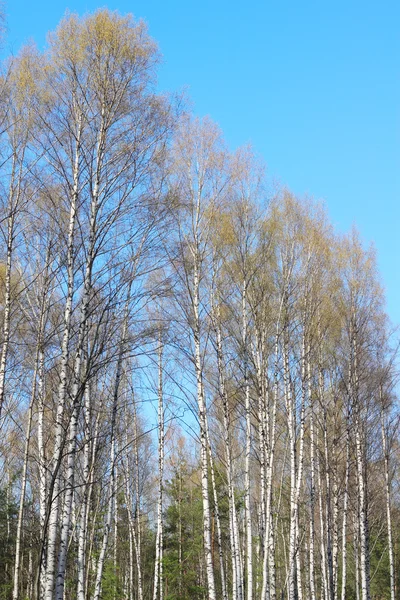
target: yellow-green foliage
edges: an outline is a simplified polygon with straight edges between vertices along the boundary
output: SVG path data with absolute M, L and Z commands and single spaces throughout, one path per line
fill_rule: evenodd
M 101 9 L 92 14 L 82 18 L 75 14 L 67 14 L 61 22 L 56 31 L 49 36 L 50 54 L 55 69 L 74 76 L 83 74 L 93 84 L 99 86 L 108 85 L 107 77 L 115 78 L 120 75 L 131 76 L 149 66 L 149 62 L 154 58 L 156 50 L 155 44 L 148 36 L 145 24 L 141 21 L 135 22 L 131 14 L 122 18 L 117 12 Z

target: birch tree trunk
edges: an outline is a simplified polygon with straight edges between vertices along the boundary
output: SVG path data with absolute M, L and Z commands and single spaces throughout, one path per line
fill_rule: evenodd
M 301 352 L 301 398 L 300 419 L 299 442 L 298 461 L 296 477 L 296 493 L 295 497 L 296 507 L 296 563 L 297 593 L 299 600 L 303 599 L 302 575 L 300 546 L 300 534 L 299 511 L 299 507 L 301 487 L 303 480 L 304 452 L 305 420 L 306 398 L 308 389 L 307 382 L 306 359 L 306 335 L 305 331 L 306 325 L 304 321 Z M 294 425 L 296 432 L 296 417 Z
M 162 577 L 163 573 L 162 565 L 163 555 L 163 484 L 164 462 L 164 420 L 163 389 L 163 349 L 162 336 L 161 332 L 159 336 L 158 363 L 158 425 L 159 429 L 158 444 L 158 460 L 159 472 L 158 493 L 157 516 L 156 549 L 153 595 L 153 600 L 157 600 L 157 596 L 161 600 L 163 599 L 163 581 Z
M 84 413 L 84 440 L 83 475 L 82 480 L 83 490 L 83 496 L 79 518 L 78 533 L 77 568 L 77 600 L 85 600 L 87 595 L 86 593 L 87 585 L 87 558 L 86 554 L 87 546 L 87 537 L 91 499 L 94 482 L 94 469 L 98 438 L 98 431 L 99 415 L 96 419 L 92 439 L 92 407 L 90 381 L 85 384 L 84 396 L 85 400 Z
M 276 596 L 275 550 L 273 508 L 272 503 L 273 499 L 272 494 L 273 479 L 275 452 L 276 426 L 277 402 L 278 402 L 279 386 L 278 380 L 279 376 L 279 336 L 281 309 L 280 309 L 276 325 L 275 342 L 275 350 L 273 382 L 273 401 L 271 418 L 268 420 L 269 428 L 266 423 L 266 437 L 268 441 L 268 453 L 266 463 L 266 526 L 263 559 L 262 585 L 261 600 L 275 600 Z
M 12 596 L 13 600 L 18 600 L 20 592 L 19 585 L 20 571 L 21 565 L 20 561 L 21 557 L 21 549 L 23 518 L 24 512 L 25 494 L 27 482 L 27 473 L 29 457 L 29 449 L 31 438 L 31 433 L 33 414 L 33 410 L 36 394 L 37 376 L 39 357 L 39 346 L 41 342 L 41 337 L 39 333 L 38 343 L 38 347 L 36 351 L 35 363 L 32 382 L 32 389 L 30 403 L 28 411 L 28 421 L 25 439 L 25 446 L 23 467 L 21 481 L 21 488 L 19 504 L 17 528 L 16 534 L 14 572 L 13 589 Z
M 49 507 L 47 516 L 48 522 L 48 529 L 44 527 L 44 536 L 47 532 L 47 543 L 45 565 L 45 583 L 44 600 L 52 600 L 55 578 L 56 546 L 58 523 L 60 487 L 60 479 L 59 472 L 62 456 L 62 451 L 64 444 L 64 415 L 66 399 L 68 378 L 67 369 L 69 358 L 69 342 L 71 334 L 71 322 L 75 275 L 74 274 L 75 262 L 74 251 L 75 225 L 77 214 L 77 205 L 79 189 L 79 174 L 81 155 L 81 137 L 83 128 L 82 115 L 80 114 L 78 118 L 76 136 L 76 144 L 74 153 L 73 182 L 69 219 L 67 250 L 67 290 L 64 313 L 64 327 L 61 350 L 60 367 L 60 381 L 58 393 L 58 401 L 55 426 L 55 437 L 52 464 L 51 483 L 48 498 Z
M 195 248 L 193 282 L 193 306 L 194 320 L 193 331 L 195 350 L 195 363 L 197 390 L 197 397 L 199 416 L 200 434 L 201 480 L 203 511 L 203 532 L 205 559 L 208 587 L 208 594 L 209 600 L 216 600 L 213 562 L 212 557 L 211 526 L 211 522 L 208 486 L 207 433 L 206 418 L 206 407 L 203 389 L 203 376 L 200 343 L 199 290 L 199 264 L 198 247 Z
M 131 289 L 132 281 L 129 281 L 127 294 L 122 325 L 122 330 L 119 345 L 113 394 L 111 426 L 110 465 L 110 479 L 108 487 L 107 510 L 106 520 L 104 526 L 103 538 L 100 553 L 98 560 L 93 600 L 99 600 L 101 595 L 102 579 L 105 560 L 113 513 L 115 505 L 116 459 L 116 437 L 117 415 L 120 385 L 123 363 L 125 357 L 128 328 Z
M 284 392 L 288 423 L 287 422 L 289 440 L 290 456 L 290 522 L 289 545 L 289 571 L 288 578 L 289 600 L 296 600 L 297 594 L 296 559 L 297 525 L 297 497 L 296 490 L 297 486 L 296 467 L 296 416 L 294 402 L 292 395 L 289 365 L 288 333 L 286 329 L 284 336 L 285 339 L 284 344 Z
M 15 225 L 16 211 L 17 205 L 15 195 L 17 160 L 15 149 L 12 158 L 12 164 L 9 188 L 7 212 L 8 212 L 7 221 L 6 261 L 4 288 L 4 305 L 2 329 L 2 342 L 0 360 L 0 420 L 3 407 L 5 395 L 5 377 L 10 336 L 11 297 L 11 278 L 12 260 L 14 249 Z
M 266 532 L 266 522 L 267 518 L 266 511 L 266 485 L 265 481 L 266 477 L 267 443 L 267 433 L 266 431 L 268 427 L 266 413 L 269 409 L 267 397 L 268 393 L 264 379 L 264 370 L 262 362 L 263 348 L 262 336 L 256 326 L 255 331 L 257 342 L 257 351 L 254 352 L 254 360 L 256 367 L 258 394 L 258 441 L 260 468 L 259 473 L 260 477 L 259 508 L 259 539 L 258 562 L 264 566 L 264 553 L 267 546 L 265 538 Z M 258 586 L 257 584 L 256 596 L 258 596 Z M 261 578 L 261 587 L 263 582 Z
M 349 416 L 348 414 L 346 425 L 346 454 L 345 477 L 344 487 L 343 508 L 342 533 L 342 577 L 341 600 L 346 600 L 347 567 L 347 518 L 348 510 L 349 488 L 350 460 L 350 448 L 349 425 Z
M 251 418 L 250 395 L 250 390 L 248 376 L 248 351 L 247 346 L 248 342 L 247 335 L 247 283 L 245 279 L 243 283 L 242 300 L 242 335 L 244 362 L 243 367 L 244 376 L 245 398 L 246 432 L 245 470 L 245 510 L 246 532 L 246 555 L 247 577 L 247 600 L 252 600 L 253 590 L 253 573 L 252 550 L 252 528 L 251 517 L 250 494 L 250 466 L 251 444 Z
M 137 569 L 138 589 L 138 599 L 143 600 L 143 592 L 142 559 L 142 546 L 141 523 L 141 497 L 139 481 L 140 476 L 139 463 L 138 431 L 138 419 L 135 402 L 133 403 L 134 417 L 134 458 L 135 462 L 134 485 L 136 500 L 136 505 L 135 509 L 136 517 L 136 531 L 132 520 L 132 533 L 135 551 Z M 131 502 L 129 506 L 133 506 Z
M 310 596 L 310 600 L 316 600 L 315 575 L 315 454 L 314 419 L 314 406 L 311 389 L 311 372 L 310 349 L 309 345 L 307 356 L 308 391 L 310 407 L 310 515 L 309 538 L 309 574 Z
M 354 559 L 355 567 L 354 565 L 355 573 L 355 582 L 356 600 L 360 600 L 360 571 L 359 548 L 359 517 L 358 502 L 357 507 L 353 512 L 353 541 Z
M 323 435 L 324 445 L 325 467 L 325 476 L 326 498 L 325 505 L 326 541 L 327 569 L 328 587 L 330 600 L 333 600 L 334 595 L 333 582 L 333 567 L 332 544 L 332 526 L 331 503 L 331 489 L 330 466 L 330 461 L 328 449 L 327 418 L 327 410 L 325 406 L 323 408 Z M 320 370 L 320 378 L 321 380 L 320 389 L 323 390 L 322 376 L 322 372 Z M 323 396 L 323 391 L 321 393 L 321 399 Z
M 232 574 L 232 594 L 234 600 L 242 600 L 243 592 L 243 588 L 240 561 L 240 546 L 238 538 L 238 531 L 233 482 L 230 431 L 230 418 L 227 394 L 226 392 L 222 340 L 220 318 L 220 310 L 219 305 L 213 308 L 215 312 L 214 318 L 216 338 L 216 345 L 219 393 L 222 401 L 223 409 L 223 421 L 224 443 L 226 458 L 226 471 L 228 491 L 229 528 L 231 552 Z
M 211 482 L 213 493 L 216 527 L 217 525 L 217 539 L 220 567 L 221 579 L 222 595 L 225 600 L 227 600 L 227 593 L 225 575 L 225 570 L 223 558 L 222 540 L 222 536 L 220 519 L 220 515 L 216 484 L 213 458 L 211 444 L 209 435 L 208 421 L 206 417 L 206 422 L 207 432 L 206 430 L 208 449 L 210 466 Z
M 327 570 L 326 552 L 325 535 L 325 527 L 323 505 L 323 498 L 322 496 L 323 492 L 322 488 L 321 467 L 321 461 L 319 460 L 317 461 L 318 483 L 318 494 L 319 506 L 320 528 L 320 544 L 321 566 L 322 593 L 325 600 L 329 600 L 329 592 Z
M 360 550 L 361 589 L 362 593 L 362 600 L 370 600 L 370 582 L 368 524 L 366 483 L 365 474 L 365 449 L 362 437 L 362 426 L 360 414 L 359 384 L 358 365 L 358 346 L 356 337 L 355 320 L 353 315 L 352 348 L 352 389 L 355 417 L 355 434 L 356 456 L 357 481 L 359 505 Z
M 102 107 L 101 122 L 96 145 L 94 180 L 92 184 L 92 193 L 90 205 L 90 213 L 88 245 L 85 268 L 78 339 L 74 363 L 74 369 L 72 395 L 73 409 L 69 427 L 69 435 L 66 484 L 61 532 L 56 590 L 56 600 L 63 600 L 66 563 L 69 537 L 75 473 L 75 459 L 77 440 L 78 423 L 81 407 L 82 390 L 81 377 L 81 369 L 87 325 L 89 305 L 92 288 L 92 275 L 95 256 L 95 246 L 97 239 L 97 216 L 102 166 L 104 158 L 106 131 L 104 108 Z
M 20 562 L 22 532 L 24 511 L 25 497 L 30 446 L 33 415 L 34 406 L 36 398 L 36 393 L 38 386 L 37 378 L 39 374 L 39 394 L 42 393 L 44 350 L 44 332 L 48 309 L 49 277 L 49 271 L 51 244 L 50 242 L 47 249 L 43 276 L 39 280 L 42 285 L 40 296 L 39 319 L 37 334 L 37 343 L 32 381 L 32 388 L 30 402 L 28 412 L 28 421 L 25 439 L 25 446 L 23 468 L 21 482 L 21 487 L 18 516 L 15 551 L 14 577 L 13 590 L 13 600 L 18 600 L 19 594 Z M 39 456 L 39 461 L 40 477 L 43 477 L 43 464 L 41 464 Z M 39 453 L 42 447 L 39 446 Z M 32 557 L 30 553 L 30 562 Z
M 11 213 L 8 219 L 8 228 L 7 251 L 6 265 L 5 286 L 4 314 L 3 317 L 3 338 L 0 361 L 0 419 L 4 402 L 5 392 L 5 379 L 6 367 L 10 335 L 10 323 L 11 301 L 11 273 L 12 257 L 14 241 L 14 223 L 15 217 L 13 208 L 11 208 Z
M 384 410 L 382 407 L 381 414 L 381 426 L 382 444 L 384 457 L 385 469 L 386 513 L 387 521 L 388 549 L 389 557 L 390 579 L 390 586 L 391 600 L 395 600 L 395 582 L 394 559 L 393 538 L 392 531 L 391 508 L 391 492 L 390 469 L 390 465 L 389 460 L 390 456 L 390 452 L 388 444 L 384 415 Z M 383 403 L 382 387 L 380 389 L 381 402 Z

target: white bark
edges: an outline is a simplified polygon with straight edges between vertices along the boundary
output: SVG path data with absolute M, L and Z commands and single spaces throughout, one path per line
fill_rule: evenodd
M 346 431 L 346 455 L 345 478 L 344 486 L 343 509 L 342 534 L 342 577 L 341 600 L 346 600 L 347 567 L 347 518 L 348 508 L 349 490 L 350 458 L 349 419 L 347 416 Z
M 111 426 L 110 463 L 110 479 L 108 487 L 107 510 L 106 520 L 104 524 L 103 538 L 100 553 L 97 564 L 97 568 L 93 600 L 99 600 L 101 593 L 102 579 L 106 553 L 115 505 L 116 459 L 116 444 L 117 412 L 118 408 L 119 392 L 123 363 L 125 357 L 129 315 L 129 306 L 130 300 L 131 282 L 129 282 L 123 320 L 121 337 L 119 345 L 113 394 Z
M 201 480 L 203 511 L 203 532 L 205 561 L 207 578 L 208 596 L 209 600 L 216 600 L 216 596 L 212 555 L 211 528 L 211 521 L 208 486 L 209 482 L 208 477 L 207 442 L 206 427 L 206 406 L 203 388 L 203 374 L 200 341 L 200 321 L 199 310 L 200 294 L 199 289 L 200 281 L 198 248 L 196 248 L 194 259 L 193 290 L 193 314 L 194 318 L 193 333 L 195 349 L 195 365 L 197 389 L 197 396 L 200 431 Z
M 88 246 L 86 258 L 85 270 L 78 341 L 74 364 L 74 380 L 72 392 L 73 410 L 70 422 L 68 452 L 66 485 L 62 523 L 57 579 L 56 584 L 56 600 L 63 600 L 66 563 L 69 537 L 75 472 L 75 461 L 78 421 L 81 408 L 81 367 L 86 333 L 89 304 L 92 285 L 92 274 L 95 251 L 95 245 L 97 233 L 97 223 L 96 225 L 101 175 L 106 133 L 104 107 L 102 107 L 101 122 L 97 139 L 95 158 L 95 171 L 90 206 L 90 217 L 88 237 Z
M 325 536 L 325 529 L 324 516 L 322 496 L 323 491 L 321 481 L 321 469 L 320 460 L 317 460 L 318 486 L 319 511 L 320 523 L 320 544 L 321 566 L 321 574 L 322 586 L 321 593 L 324 600 L 329 600 L 329 593 L 327 571 L 326 551 Z
M 274 376 L 272 413 L 265 426 L 265 432 L 266 442 L 268 446 L 266 465 L 266 526 L 264 543 L 261 600 L 275 600 L 276 596 L 275 550 L 274 533 L 274 525 L 272 501 L 272 491 L 275 453 L 276 423 L 277 406 L 279 390 L 278 378 L 279 376 L 279 344 L 280 313 L 276 324 L 275 343 Z M 266 410 L 268 415 L 269 407 Z
M 261 586 L 265 577 L 268 579 L 267 570 L 267 561 L 264 562 L 264 556 L 267 546 L 265 537 L 266 533 L 266 522 L 267 518 L 266 509 L 266 485 L 265 481 L 266 477 L 267 441 L 266 440 L 267 434 L 266 430 L 268 426 L 265 412 L 269 410 L 267 398 L 268 393 L 264 379 L 265 375 L 262 362 L 262 348 L 261 335 L 256 327 L 257 346 L 257 350 L 254 354 L 254 361 L 256 366 L 258 390 L 258 441 L 259 449 L 260 473 L 259 528 L 259 542 L 258 559 L 263 566 L 263 575 L 261 579 Z M 269 585 L 267 598 L 269 598 Z M 255 593 L 258 595 L 258 588 Z
M 221 583 L 223 600 L 227 600 L 227 594 L 224 563 L 223 559 L 222 538 L 220 519 L 219 507 L 216 484 L 215 477 L 214 464 L 210 439 L 209 436 L 208 421 L 206 417 L 206 430 L 210 467 L 211 481 L 213 493 L 214 506 L 215 512 L 215 519 L 217 527 L 217 540 L 220 564 Z
M 306 348 L 305 331 L 303 334 L 301 356 L 301 372 L 302 386 L 301 401 L 300 420 L 299 443 L 299 447 L 297 463 L 295 502 L 296 502 L 296 514 L 295 518 L 296 526 L 296 540 L 295 544 L 296 548 L 296 585 L 298 600 L 302 600 L 303 596 L 301 559 L 300 552 L 300 535 L 299 512 L 299 507 L 301 487 L 303 480 L 304 452 L 305 420 L 306 397 L 308 389 L 307 382 L 306 359 Z M 295 439 L 296 437 L 296 416 L 294 421 Z
M 360 572 L 359 549 L 359 511 L 353 511 L 353 541 L 355 569 L 355 578 L 356 596 L 356 600 L 360 600 Z
M 359 507 L 360 548 L 360 560 L 361 582 L 362 600 L 370 600 L 370 581 L 369 558 L 368 524 L 367 505 L 367 499 L 365 469 L 365 443 L 363 439 L 363 435 L 361 419 L 361 411 L 359 394 L 358 363 L 358 346 L 356 337 L 355 324 L 353 320 L 352 335 L 352 391 L 355 416 L 355 422 L 354 427 L 355 431 L 356 453 L 356 465 Z
M 114 600 L 116 600 L 117 588 L 118 564 L 118 520 L 119 516 L 118 493 L 118 463 L 115 463 L 115 469 L 114 488 L 113 492 L 114 504 L 114 513 L 113 517 L 114 521 L 114 536 L 113 557 L 114 583 L 114 589 L 113 596 Z M 116 440 L 116 456 L 118 456 L 118 440 Z
M 310 347 L 308 347 L 307 365 L 308 385 L 308 393 L 310 408 L 310 517 L 309 540 L 309 574 L 310 596 L 310 600 L 316 600 L 315 581 L 315 445 L 314 422 L 314 406 L 311 389 L 311 372 Z
M 11 296 L 11 278 L 12 260 L 14 249 L 15 225 L 16 209 L 19 198 L 14 197 L 15 191 L 14 192 L 16 172 L 16 165 L 17 159 L 15 151 L 13 153 L 11 174 L 9 188 L 7 228 L 6 265 L 4 287 L 4 304 L 2 330 L 2 342 L 0 360 L 0 420 L 3 407 L 5 395 L 5 376 L 10 337 Z
M 52 466 L 51 482 L 48 501 L 50 505 L 49 509 L 47 539 L 47 550 L 45 564 L 45 585 L 44 600 L 52 600 L 55 578 L 56 544 L 58 525 L 60 482 L 59 470 L 61 463 L 64 440 L 64 416 L 67 388 L 67 368 L 69 357 L 69 343 L 71 332 L 72 305 L 74 292 L 74 248 L 75 226 L 77 211 L 77 205 L 79 189 L 79 169 L 81 154 L 82 114 L 77 122 L 76 142 L 73 173 L 73 186 L 69 218 L 67 252 L 67 292 L 64 313 L 64 328 L 62 342 L 60 364 L 60 379 L 55 428 L 55 436 Z
M 245 511 L 246 533 L 246 557 L 247 579 L 247 600 L 252 600 L 253 590 L 253 573 L 252 550 L 252 528 L 251 517 L 250 494 L 250 466 L 251 444 L 251 418 L 250 395 L 250 389 L 248 377 L 248 351 L 247 346 L 248 342 L 247 335 L 247 284 L 245 280 L 243 283 L 242 302 L 242 325 L 243 363 L 245 394 L 246 437 L 245 462 Z
M 16 538 L 13 592 L 13 600 L 18 600 L 19 592 L 20 560 L 22 532 L 27 475 L 33 415 L 33 411 L 36 398 L 36 392 L 38 388 L 38 375 L 39 377 L 39 401 L 44 401 L 40 396 L 42 392 L 44 355 L 43 348 L 44 343 L 43 339 L 48 306 L 49 276 L 50 250 L 50 244 L 47 250 L 44 271 L 42 281 L 42 287 L 38 328 L 37 333 L 37 344 L 32 383 L 31 397 L 28 412 L 28 419 L 27 430 L 25 438 L 25 446 L 23 468 L 21 482 L 21 487 Z M 45 476 L 42 472 L 43 466 L 39 460 L 40 477 Z M 43 451 L 39 444 L 39 454 Z
M 39 481 L 39 502 L 40 524 L 41 538 L 45 537 L 44 536 L 46 513 L 47 491 L 46 455 L 45 450 L 44 433 L 45 429 L 44 412 L 45 407 L 44 398 L 44 350 L 39 348 L 38 384 L 38 439 L 38 459 Z
M 357 480 L 358 484 L 360 523 L 360 558 L 361 580 L 362 600 L 370 600 L 369 560 L 367 508 L 366 488 L 364 474 L 364 456 L 362 439 L 362 435 L 360 431 L 361 425 L 359 421 L 355 426 L 356 449 Z
M 219 304 L 215 311 L 215 326 L 219 392 L 223 407 L 223 426 L 224 444 L 226 456 L 226 471 L 228 491 L 229 528 L 231 552 L 232 574 L 232 592 L 233 600 L 242 600 L 243 594 L 243 584 L 240 561 L 240 546 L 234 493 L 233 478 L 233 472 L 231 452 L 230 427 L 230 418 L 228 400 L 225 383 L 225 376 L 220 319 L 220 311 Z
M 135 462 L 134 483 L 136 502 L 136 531 L 133 522 L 131 528 L 135 551 L 137 570 L 137 586 L 138 600 L 143 600 L 143 585 L 142 566 L 141 523 L 141 498 L 139 480 L 140 475 L 139 466 L 138 432 L 138 428 L 136 406 L 134 402 L 133 406 L 134 412 L 134 458 Z M 132 506 L 131 501 L 129 506 Z
M 128 592 L 127 596 L 128 600 L 133 600 L 134 596 L 134 553 L 132 533 L 132 525 L 131 520 L 130 509 L 128 506 L 128 514 L 129 536 L 129 571 L 128 588 Z M 125 495 L 125 503 L 128 504 L 127 498 Z
M 83 487 L 83 497 L 80 512 L 78 530 L 77 573 L 77 600 L 86 600 L 87 567 L 87 560 L 86 553 L 90 503 L 94 481 L 94 463 L 96 454 L 98 438 L 98 426 L 99 418 L 97 415 L 93 436 L 91 440 L 92 412 L 90 382 L 86 382 L 84 394 L 85 399 L 84 414 L 84 430 L 85 440 L 84 444 L 83 471 L 82 483 Z
M 333 573 L 333 596 L 334 600 L 338 600 L 338 566 L 339 544 L 339 527 L 338 523 L 339 513 L 339 495 L 337 477 L 336 447 L 336 446 L 334 446 L 334 463 L 333 486 L 333 536 L 332 551 Z
M 156 550 L 155 567 L 153 593 L 153 600 L 157 600 L 157 596 L 161 600 L 163 599 L 163 574 L 162 570 L 163 550 L 163 483 L 164 461 L 164 420 L 163 389 L 163 347 L 161 333 L 159 337 L 158 362 L 158 425 L 159 429 L 158 450 L 158 462 L 159 470 L 158 493 L 157 516 Z
M 31 432 L 33 413 L 33 409 L 36 393 L 37 375 L 39 356 L 39 350 L 37 349 L 36 354 L 32 385 L 31 399 L 28 411 L 28 421 L 25 442 L 24 458 L 21 482 L 21 488 L 19 506 L 17 528 L 16 534 L 15 553 L 14 572 L 13 591 L 12 596 L 13 600 L 18 600 L 19 596 L 19 586 L 21 550 L 22 532 L 26 486 L 27 482 L 27 474 L 29 455 L 29 449 L 31 438 Z M 41 336 L 39 332 L 38 347 L 41 342 Z
M 390 586 L 391 600 L 395 600 L 395 582 L 394 559 L 393 536 L 392 532 L 391 509 L 391 487 L 389 463 L 390 453 L 387 437 L 384 415 L 384 410 L 382 407 L 381 418 L 381 428 L 383 452 L 384 456 L 385 470 L 386 510 L 387 522 L 388 548 L 390 573 Z M 382 401 L 382 389 L 381 392 L 381 403 Z
M 296 600 L 297 590 L 296 565 L 296 561 L 297 523 L 297 499 L 296 488 L 297 484 L 296 471 L 296 419 L 294 401 L 292 395 L 289 365 L 288 334 L 286 330 L 283 337 L 285 338 L 283 351 L 284 355 L 284 388 L 285 402 L 287 414 L 287 423 L 289 440 L 290 458 L 290 522 L 289 545 L 289 571 L 288 578 L 289 600 Z
M 326 537 L 325 541 L 326 545 L 327 567 L 327 575 L 328 583 L 329 599 L 333 600 L 334 595 L 333 580 L 333 567 L 332 544 L 332 525 L 331 502 L 331 488 L 330 467 L 330 463 L 328 447 L 327 420 L 327 410 L 325 406 L 323 408 L 323 433 L 324 445 L 325 467 L 325 482 L 326 490 L 325 509 Z M 320 392 L 321 396 L 321 402 L 322 404 L 323 392 Z M 322 389 L 324 385 L 320 384 L 320 389 Z M 322 375 L 320 371 L 320 379 L 322 379 Z

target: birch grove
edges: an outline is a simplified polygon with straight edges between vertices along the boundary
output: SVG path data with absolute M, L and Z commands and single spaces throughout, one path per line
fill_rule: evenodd
M 355 229 L 346 234 L 335 231 L 323 206 L 272 183 L 251 147 L 230 151 L 217 124 L 192 115 L 181 98 L 157 92 L 158 49 L 142 21 L 103 9 L 83 17 L 68 13 L 51 35 L 43 53 L 30 44 L 4 63 L 0 87 L 1 153 L 0 366 L 0 598 L 16 600 L 395 600 L 400 595 L 400 417 L 398 397 L 398 332 L 388 318 L 374 250 L 366 246 Z

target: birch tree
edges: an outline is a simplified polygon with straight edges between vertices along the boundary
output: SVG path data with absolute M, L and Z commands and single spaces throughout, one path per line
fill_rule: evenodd
M 216 596 L 214 569 L 212 558 L 211 521 L 209 491 L 208 450 L 206 416 L 207 408 L 204 387 L 204 311 L 205 301 L 202 284 L 209 251 L 209 219 L 223 199 L 227 188 L 229 177 L 227 170 L 227 155 L 218 130 L 210 121 L 183 122 L 173 150 L 172 189 L 177 198 L 176 245 L 176 257 L 173 255 L 173 264 L 182 296 L 176 298 L 190 332 L 190 343 L 192 347 L 191 359 L 195 372 L 200 439 L 204 533 L 204 548 L 209 600 L 215 600 Z

